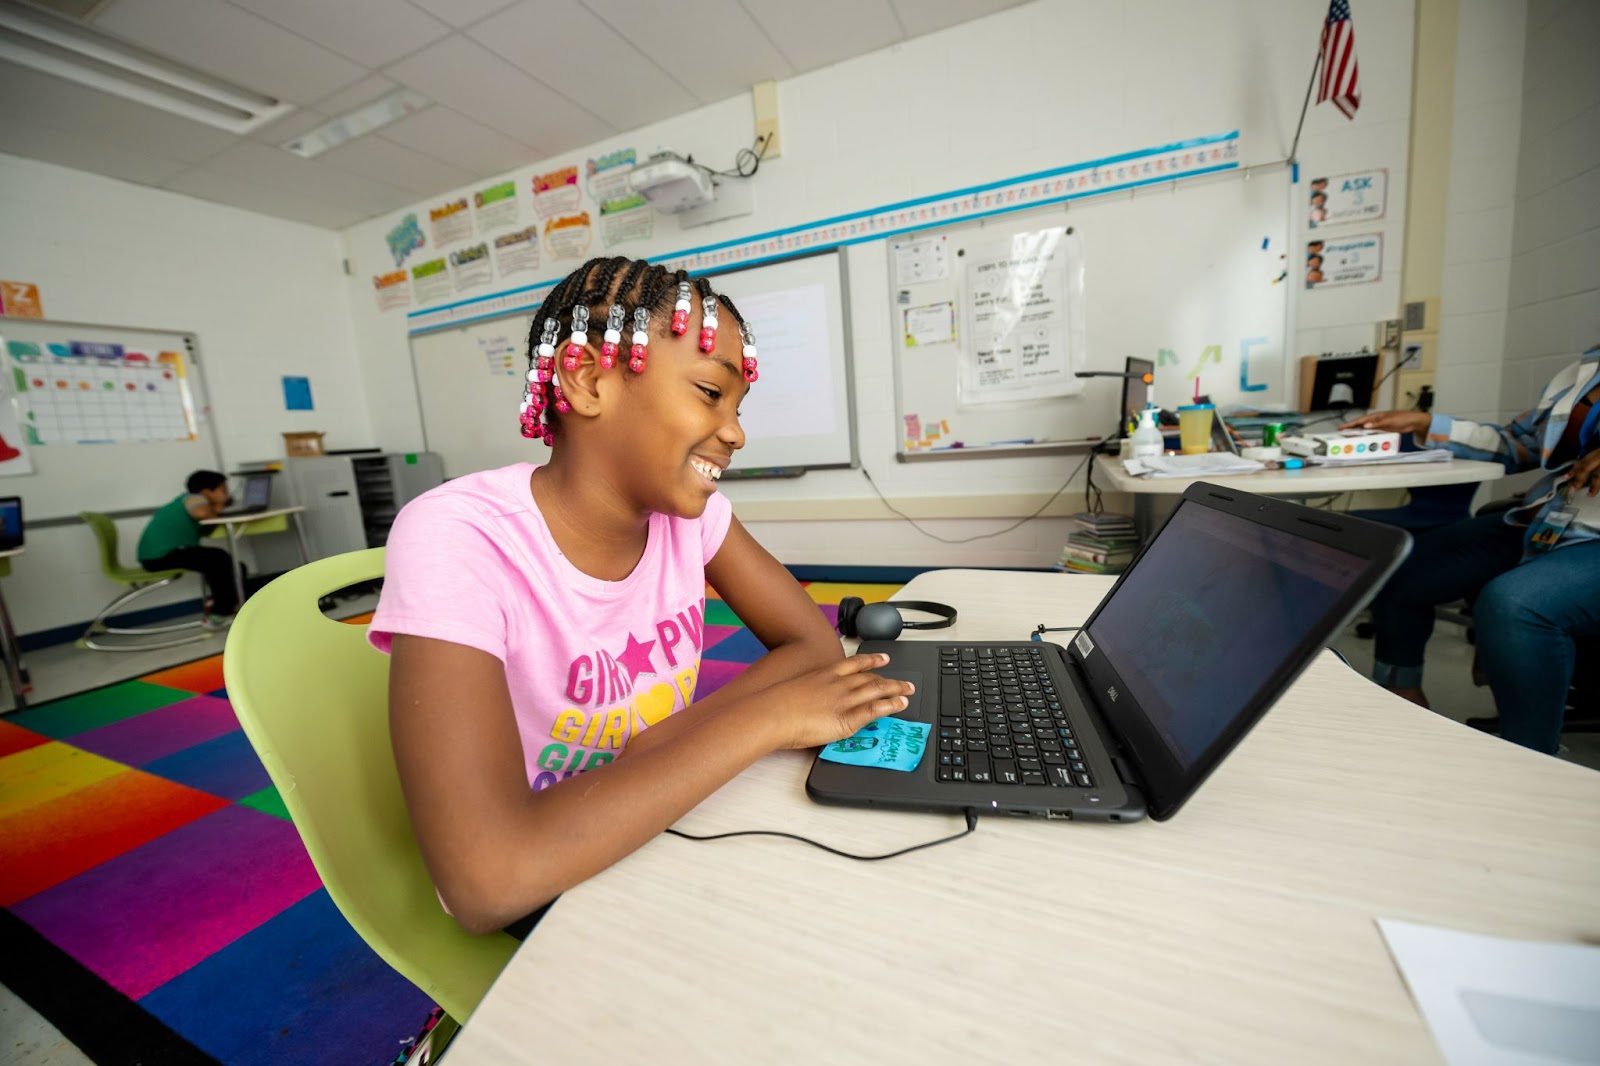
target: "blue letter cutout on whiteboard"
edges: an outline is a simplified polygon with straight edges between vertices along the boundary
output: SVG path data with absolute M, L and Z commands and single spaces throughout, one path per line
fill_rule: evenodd
M 1250 392 L 1265 391 L 1268 387 L 1266 383 L 1254 384 L 1249 384 L 1248 354 L 1251 347 L 1268 344 L 1268 338 L 1263 337 L 1243 338 L 1240 344 L 1240 387 L 1242 392 Z

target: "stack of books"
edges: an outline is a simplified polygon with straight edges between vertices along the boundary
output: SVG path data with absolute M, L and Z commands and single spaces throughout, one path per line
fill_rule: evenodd
M 1061 553 L 1057 568 L 1065 571 L 1100 574 L 1119 574 L 1131 562 L 1138 549 L 1138 539 L 1132 518 L 1120 514 L 1083 512 L 1072 516 L 1073 529 Z

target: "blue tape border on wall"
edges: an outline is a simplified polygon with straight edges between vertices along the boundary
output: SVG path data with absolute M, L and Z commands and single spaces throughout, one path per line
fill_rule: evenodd
M 745 267 L 809 252 L 841 247 L 1038 207 L 1239 168 L 1239 131 L 1235 131 L 1102 158 L 931 196 L 923 197 L 651 258 L 669 267 L 699 273 L 736 266 Z M 408 313 L 408 333 L 413 336 L 535 309 L 544 294 L 562 279 L 554 279 Z

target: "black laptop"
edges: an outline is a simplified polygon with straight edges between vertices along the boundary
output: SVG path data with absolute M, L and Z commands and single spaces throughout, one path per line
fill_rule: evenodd
M 219 517 L 229 517 L 261 513 L 269 509 L 272 485 L 272 474 L 251 474 L 245 476 L 244 480 L 242 505 L 235 507 L 230 507 L 220 512 Z
M 1166 819 L 1176 812 L 1341 627 L 1360 609 L 1410 550 L 1410 536 L 1397 528 L 1202 482 L 1190 486 L 1173 512 L 1066 647 L 1046 642 L 958 643 L 945 641 L 864 642 L 861 651 L 889 653 L 892 661 L 879 673 L 913 682 L 918 690 L 900 716 L 932 725 L 929 746 L 916 770 L 901 772 L 816 760 L 807 782 L 808 795 L 823 803 L 1104 821 Z

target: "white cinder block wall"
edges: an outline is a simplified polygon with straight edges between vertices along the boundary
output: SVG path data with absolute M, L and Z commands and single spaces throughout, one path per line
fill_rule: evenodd
M 283 430 L 325 430 L 329 447 L 365 446 L 371 439 L 363 381 L 357 369 L 338 233 L 48 164 L 0 154 L 0 277 L 38 283 L 45 314 L 52 320 L 195 332 L 201 344 L 201 368 L 213 409 L 205 424 L 221 443 L 225 471 L 242 461 L 283 457 Z M 87 621 L 122 589 L 101 575 L 94 539 L 86 526 L 29 529 L 26 554 L 14 561 L 4 592 L 19 632 L 24 634 Z M 285 374 L 312 378 L 316 411 L 285 411 L 280 378 Z M 144 606 L 199 597 L 199 578 L 188 576 L 171 588 L 144 597 Z M 134 549 L 143 519 L 119 522 L 123 563 L 135 566 Z M 184 487 L 157 482 L 148 486 L 150 507 L 164 503 Z M 49 445 L 35 449 L 36 478 L 49 476 Z M 212 468 L 217 463 L 213 449 L 196 444 L 196 468 Z M 0 495 L 27 481 L 27 476 L 0 479 Z M 86 496 L 78 506 L 93 511 L 104 505 Z M 57 516 L 28 513 L 29 521 Z
M 1522 114 L 1524 32 L 1528 11 L 1527 0 L 1459 0 L 1450 165 L 1444 237 L 1439 349 L 1436 355 L 1436 409 L 1475 420 L 1499 420 L 1502 411 L 1501 382 L 1509 299 L 1518 145 Z
M 1509 291 L 1500 399 L 1506 414 L 1525 409 L 1552 375 L 1584 349 L 1600 343 L 1600 4 L 1590 0 L 1529 0 L 1527 13 L 1525 58 Z

